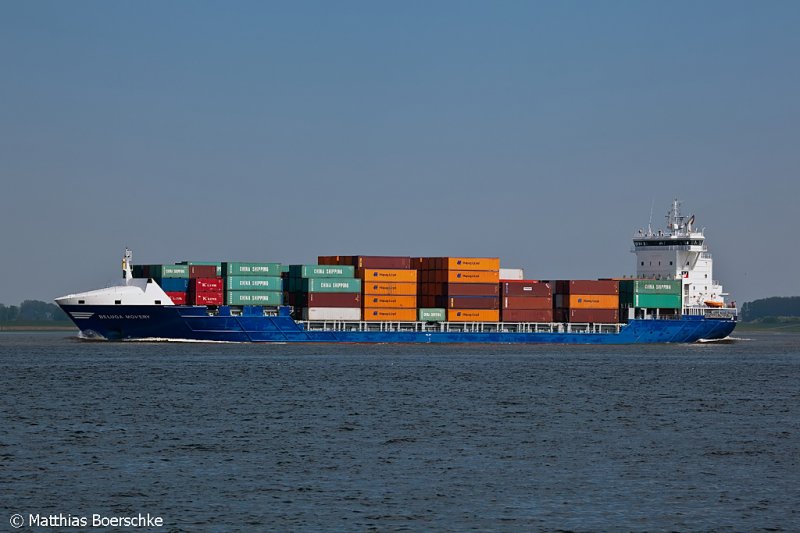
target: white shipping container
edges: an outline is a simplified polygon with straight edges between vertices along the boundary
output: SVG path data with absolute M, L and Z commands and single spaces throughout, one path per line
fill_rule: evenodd
M 303 320 L 336 320 L 357 321 L 361 320 L 361 307 L 351 308 L 325 307 L 303 308 Z
M 509 268 L 500 268 L 499 277 L 501 281 L 506 280 L 524 280 L 524 273 L 523 269 Z

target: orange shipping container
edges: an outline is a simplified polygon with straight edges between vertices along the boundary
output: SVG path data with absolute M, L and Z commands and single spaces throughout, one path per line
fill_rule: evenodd
M 449 270 L 447 279 L 448 283 L 499 283 L 499 271 L 473 271 Z
M 447 311 L 448 321 L 457 322 L 497 322 L 500 318 L 500 310 L 486 310 L 482 309 L 472 310 L 467 310 L 461 309 L 459 310 L 451 309 Z
M 365 321 L 417 321 L 417 309 L 398 309 L 376 308 L 368 308 L 364 308 L 363 315 Z
M 400 283 L 388 282 L 372 282 L 364 281 L 362 284 L 363 295 L 401 295 L 416 296 L 417 292 L 417 284 L 404 282 Z
M 364 296 L 363 303 L 364 307 L 381 308 L 385 308 L 408 309 L 417 307 L 417 296 L 377 295 Z
M 416 283 L 417 281 L 417 270 L 405 269 L 358 269 L 356 276 L 365 281 L 407 282 Z
M 591 295 L 573 294 L 569 296 L 569 307 L 572 309 L 617 309 L 619 306 L 619 295 Z
M 486 258 L 464 257 L 447 257 L 445 266 L 442 267 L 448 270 L 462 270 L 485 271 L 499 271 L 500 266 L 500 262 L 499 258 Z

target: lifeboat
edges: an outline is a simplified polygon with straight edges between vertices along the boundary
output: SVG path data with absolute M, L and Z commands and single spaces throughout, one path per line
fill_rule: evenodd
M 721 308 L 724 306 L 723 302 L 720 302 L 707 300 L 703 302 L 707 307 L 716 308 Z

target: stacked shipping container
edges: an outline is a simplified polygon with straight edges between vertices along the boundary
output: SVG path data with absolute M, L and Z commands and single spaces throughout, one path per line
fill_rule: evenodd
M 295 315 L 305 320 L 361 320 L 361 281 L 354 278 L 354 267 L 350 265 L 318 265 L 291 265 L 286 276 L 288 283 L 287 302 L 295 308 Z
M 421 307 L 427 309 L 445 309 L 447 321 L 499 321 L 499 258 L 445 257 L 441 258 L 423 257 L 415 260 L 420 269 L 419 298 Z
M 223 262 L 221 266 L 223 278 L 225 304 L 232 305 L 278 306 L 283 304 L 283 281 L 281 277 L 282 268 L 280 263 Z
M 560 280 L 555 282 L 554 320 L 558 322 L 601 323 L 619 323 L 619 283 L 615 280 Z
M 682 280 L 619 280 L 620 310 L 622 318 L 628 318 L 628 309 L 632 308 L 658 310 L 658 315 L 676 315 L 682 307 Z
M 191 305 L 212 305 L 216 306 L 224 304 L 224 283 L 221 277 L 216 276 L 216 267 L 212 265 L 204 267 L 210 269 L 210 272 L 202 277 L 189 278 L 188 303 Z
M 411 258 L 404 256 L 319 256 L 319 264 L 348 265 L 354 268 L 357 277 L 361 280 L 362 300 L 362 319 L 366 321 L 417 321 L 417 271 L 411 268 Z
M 417 321 L 417 287 L 418 271 L 407 268 L 362 268 L 357 272 L 363 281 L 364 298 L 363 303 L 364 307 L 363 314 L 364 320 L 373 321 Z M 408 264 L 404 261 L 395 264 L 399 266 Z
M 186 261 L 176 264 L 133 265 L 134 278 L 151 278 L 157 282 L 176 305 L 246 305 L 279 306 L 285 301 L 296 308 L 296 316 L 309 320 L 423 321 L 470 321 L 616 323 L 634 313 L 629 309 L 648 309 L 662 315 L 678 315 L 682 305 L 682 282 L 678 280 L 563 280 L 552 282 L 525 281 L 522 269 L 499 269 L 499 258 L 371 256 L 319 256 L 319 264 L 283 266 L 279 263 L 203 262 Z
M 437 298 L 437 290 L 442 290 L 435 280 L 436 277 L 434 273 L 437 263 L 442 258 L 424 257 L 412 258 L 412 265 L 418 272 L 417 294 L 418 310 L 418 320 L 432 322 L 443 322 L 447 320 L 447 311 L 443 304 L 439 305 Z
M 161 264 L 148 264 L 146 265 L 134 265 L 132 271 L 134 278 L 150 278 L 154 280 L 170 298 L 175 305 L 185 305 L 187 302 L 187 295 L 189 283 L 189 265 Z
M 528 280 L 501 281 L 500 288 L 502 301 L 501 314 L 501 320 L 507 322 L 553 322 L 553 292 L 551 283 Z

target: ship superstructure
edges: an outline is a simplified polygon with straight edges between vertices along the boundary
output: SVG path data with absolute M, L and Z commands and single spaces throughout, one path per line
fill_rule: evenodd
M 675 198 L 666 217 L 667 221 L 666 230 L 653 231 L 649 226 L 646 230 L 641 229 L 634 235 L 632 252 L 636 254 L 636 277 L 643 279 L 666 280 L 682 280 L 683 307 L 687 310 L 702 308 L 721 308 L 726 306 L 725 298 L 727 294 L 713 276 L 713 258 L 706 245 L 704 231 L 695 227 L 695 215 L 685 216 L 680 214 L 680 202 Z

